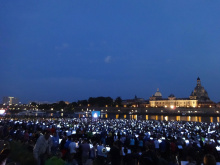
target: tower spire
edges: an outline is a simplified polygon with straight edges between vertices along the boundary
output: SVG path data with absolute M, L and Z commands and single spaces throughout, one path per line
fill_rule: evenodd
M 201 85 L 201 81 L 199 77 L 197 79 L 197 86 L 200 86 Z

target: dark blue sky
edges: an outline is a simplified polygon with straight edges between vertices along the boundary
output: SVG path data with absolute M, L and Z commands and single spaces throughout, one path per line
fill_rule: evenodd
M 87 0 L 83 1 L 77 0 L 41 0 L 37 1 L 15 0 L 6 1 L 0 0 L 0 75 L 1 79 L 0 92 L 0 97 L 7 96 L 16 96 L 24 103 L 32 100 L 53 102 L 63 100 L 72 102 L 81 99 L 87 99 L 91 96 L 109 96 L 113 98 L 120 96 L 124 99 L 133 98 L 135 94 L 139 97 L 147 99 L 159 88 L 164 98 L 173 93 L 177 97 L 188 97 L 196 85 L 196 80 L 199 76 L 211 99 L 216 102 L 220 101 L 220 27 L 220 1 L 194 0 L 187 1 L 163 0 L 144 0 L 140 1 L 128 0 Z

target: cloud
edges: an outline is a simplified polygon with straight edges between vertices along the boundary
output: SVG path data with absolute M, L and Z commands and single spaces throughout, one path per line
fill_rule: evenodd
M 110 63 L 112 58 L 110 57 L 112 56 L 107 56 L 104 61 L 106 63 Z

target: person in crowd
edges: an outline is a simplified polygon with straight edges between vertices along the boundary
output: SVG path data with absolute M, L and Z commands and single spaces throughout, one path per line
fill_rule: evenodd
M 135 139 L 133 134 L 132 137 L 130 139 L 130 144 L 129 142 L 130 148 L 134 149 L 135 145 Z
M 160 153 L 158 151 L 156 152 L 157 160 L 157 165 L 168 165 L 169 164 L 168 161 L 161 157 Z M 170 162 L 170 164 L 171 164 L 171 163 Z M 172 163 L 172 165 L 173 165 L 173 164 Z M 176 164 L 175 163 L 175 165 L 176 165 Z
M 94 160 L 95 159 L 97 154 L 96 153 L 97 148 L 97 144 L 95 141 L 90 149 L 90 156 L 89 156 L 91 160 Z
M 67 140 L 67 137 L 65 136 L 63 136 L 60 144 L 59 147 L 62 154 L 62 156 L 64 159 L 67 152 L 67 148 L 66 150 L 64 146 Z
M 142 165 L 156 165 L 157 163 L 157 158 L 155 153 L 151 150 L 150 150 L 148 145 L 146 145 L 145 148 L 145 150 L 142 154 L 140 158 L 139 164 Z
M 159 142 L 157 138 L 154 139 L 155 150 L 158 151 L 159 151 Z
M 123 159 L 123 165 L 135 165 L 135 161 L 134 152 L 133 153 L 131 152 L 127 152 L 131 150 L 130 149 L 124 148 L 124 152 L 123 150 L 124 154 Z
M 45 131 L 45 134 L 41 136 L 38 138 L 33 150 L 34 158 L 36 159 L 37 163 L 37 165 L 44 165 L 45 162 L 48 156 L 51 154 L 52 140 L 50 136 L 50 131 Z
M 203 161 L 204 165 L 216 165 L 216 161 L 214 156 L 210 154 L 206 154 L 204 157 Z
M 111 161 L 111 165 L 120 165 L 121 161 L 120 150 L 118 144 L 120 142 L 116 141 L 112 144 L 114 145 L 112 146 L 109 153 Z
M 76 149 L 77 151 L 76 144 L 76 143 L 74 139 L 72 138 L 71 137 L 71 141 L 69 145 L 69 149 L 70 155 L 72 155 L 76 154 Z
M 53 155 L 56 155 L 59 147 L 59 136 L 55 131 L 53 134 L 52 140 L 53 144 L 51 148 L 51 151 Z
M 97 147 L 97 163 L 98 165 L 102 165 L 105 164 L 107 155 L 107 152 L 105 147 L 104 144 L 103 145 L 101 141 L 100 141 L 98 146 Z
M 186 165 L 196 165 L 196 161 L 193 160 L 192 156 L 188 155 L 187 157 L 187 161 L 188 161 Z
M 82 151 L 81 156 L 82 165 L 85 165 L 88 159 L 89 159 L 90 145 L 88 143 L 87 139 L 84 139 L 82 144 L 80 145 L 81 153 Z
M 3 149 L 0 153 L 0 164 L 2 165 L 6 165 L 6 163 L 10 153 L 10 149 Z
M 68 136 L 67 139 L 66 144 L 65 142 L 64 147 L 65 149 L 69 149 L 69 145 L 72 141 L 71 140 L 71 136 Z
M 27 129 L 24 134 L 24 143 L 28 142 L 29 138 L 29 134 Z

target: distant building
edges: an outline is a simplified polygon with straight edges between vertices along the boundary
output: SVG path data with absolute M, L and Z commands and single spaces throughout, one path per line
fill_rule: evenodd
M 19 104 L 19 99 L 15 97 L 3 97 L 3 104 L 8 105 Z
M 151 98 L 150 96 L 150 100 L 161 100 L 162 99 L 162 95 L 160 91 L 159 92 L 159 88 L 158 88 L 156 93 L 153 95 L 152 96 Z
M 198 100 L 195 99 L 191 100 L 188 98 L 177 98 L 172 94 L 167 98 L 162 98 L 162 94 L 158 91 L 160 90 L 158 88 L 157 91 L 151 98 L 150 96 L 150 102 L 149 100 L 150 106 L 151 107 L 159 107 L 172 108 L 172 109 L 176 107 L 197 107 L 198 103 Z
M 219 101 L 216 105 L 217 108 L 220 108 L 220 103 Z
M 46 101 L 29 101 L 28 105 L 29 104 L 30 104 L 34 102 L 35 103 L 40 105 L 41 104 L 52 104 L 52 102 Z
M 136 94 L 134 98 L 135 99 L 131 99 L 123 100 L 122 103 L 123 107 L 140 107 L 144 102 L 145 104 L 145 100 L 142 98 L 137 98 Z
M 150 105 L 150 107 L 166 107 L 170 108 L 181 107 L 214 107 L 217 105 L 212 101 L 211 101 L 209 97 L 207 92 L 201 84 L 201 81 L 199 77 L 197 79 L 197 84 L 196 86 L 189 97 L 190 98 L 177 98 L 172 94 L 167 98 L 162 98 L 162 94 L 158 91 L 160 90 L 158 88 L 157 91 L 154 95 L 151 96 L 149 101 Z
M 214 107 L 217 105 L 212 101 L 211 101 L 208 95 L 208 93 L 201 84 L 201 81 L 199 77 L 197 79 L 197 84 L 193 91 L 192 92 L 190 96 L 190 99 L 194 99 L 198 100 L 198 107 Z
M 201 84 L 201 81 L 199 77 L 197 79 L 197 84 L 195 88 L 194 87 L 194 92 L 193 90 L 190 96 L 190 99 L 196 99 L 200 102 L 209 101 L 210 99 L 207 92 Z

